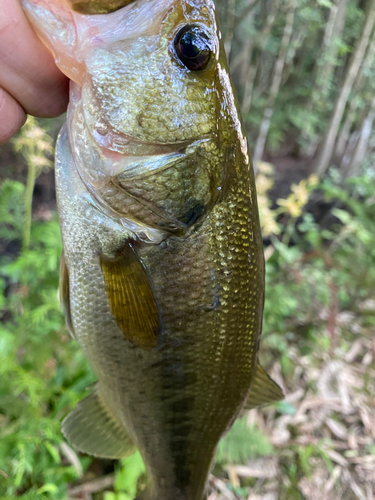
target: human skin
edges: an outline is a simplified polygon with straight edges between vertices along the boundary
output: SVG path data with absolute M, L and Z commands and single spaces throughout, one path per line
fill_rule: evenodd
M 36 36 L 22 10 L 19 0 L 0 0 L 0 144 L 3 144 L 11 138 L 25 122 L 27 113 L 39 117 L 54 117 L 63 113 L 66 109 L 68 102 L 68 94 L 69 80 L 55 65 L 53 57 Z

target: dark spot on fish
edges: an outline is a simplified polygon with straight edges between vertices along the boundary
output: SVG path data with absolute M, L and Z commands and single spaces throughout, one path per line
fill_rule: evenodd
M 212 305 L 210 309 L 211 310 L 216 310 L 220 305 L 220 295 L 216 295 L 214 298 Z
M 205 210 L 205 206 L 202 202 L 195 199 L 189 201 L 186 212 L 181 216 L 178 220 L 188 226 L 192 224 L 197 221 L 198 218 L 202 215 Z

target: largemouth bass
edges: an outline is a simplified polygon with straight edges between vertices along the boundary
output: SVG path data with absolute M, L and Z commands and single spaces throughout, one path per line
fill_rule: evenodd
M 212 0 L 138 0 L 114 12 L 103 15 L 83 15 L 72 11 L 61 1 L 23 0 L 23 5 L 36 30 L 54 54 L 58 65 L 72 80 L 67 121 L 59 136 L 56 157 L 56 176 L 58 207 L 64 248 L 60 278 L 60 297 L 70 332 L 81 345 L 97 377 L 97 388 L 62 422 L 64 435 L 77 449 L 95 456 L 121 458 L 138 447 L 146 465 L 149 486 L 142 498 L 153 500 L 202 500 L 217 444 L 242 409 L 281 399 L 281 390 L 262 369 L 257 361 L 264 299 L 264 262 L 253 173 Z

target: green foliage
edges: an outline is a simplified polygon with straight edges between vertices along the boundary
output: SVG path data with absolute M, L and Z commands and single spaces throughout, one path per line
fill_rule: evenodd
M 328 306 L 331 299 L 332 287 L 337 288 L 340 302 L 343 306 L 353 305 L 360 300 L 372 297 L 375 292 L 375 233 L 372 228 L 375 217 L 375 186 L 372 173 L 360 177 L 348 179 L 346 189 L 342 189 L 332 177 L 325 179 L 319 187 L 327 201 L 333 200 L 337 208 L 333 208 L 331 213 L 336 217 L 337 223 L 326 229 L 322 230 L 309 213 L 303 214 L 300 218 L 290 217 L 288 224 L 284 227 L 282 236 L 278 239 L 272 238 L 274 251 L 267 262 L 266 271 L 267 292 L 265 310 L 264 332 L 272 346 L 278 343 L 278 350 L 287 356 L 287 345 L 284 340 L 273 342 L 275 333 L 287 330 L 292 318 L 294 323 L 307 322 L 318 325 L 319 311 Z
M 218 447 L 216 461 L 221 464 L 238 464 L 245 463 L 250 459 L 265 455 L 269 455 L 273 453 L 273 448 L 268 439 L 255 425 L 249 427 L 246 417 L 236 420 L 232 427 L 224 438 L 220 442 Z
M 67 483 L 77 479 L 77 470 L 61 458 L 59 446 L 63 439 L 60 430 L 60 419 L 86 394 L 85 389 L 94 380 L 89 367 L 75 342 L 69 342 L 57 298 L 58 270 L 61 248 L 61 241 L 58 223 L 55 216 L 51 221 L 41 223 L 35 222 L 32 227 L 30 248 L 15 256 L 5 255 L 0 259 L 1 308 L 4 316 L 0 328 L 0 468 L 1 472 L 0 489 L 0 498 L 66 499 Z M 0 211 L 2 218 L 1 237 L 6 240 L 22 241 L 23 201 L 24 187 L 19 183 L 7 181 L 1 188 Z M 82 465 L 88 466 L 87 458 Z
M 17 239 L 22 232 L 24 221 L 24 214 L 23 205 L 21 201 L 23 196 L 24 190 L 25 189 L 23 184 L 9 180 L 6 180 L 0 187 L 0 223 L 1 221 L 0 230 L 0 238 L 6 241 L 18 240 Z
M 127 458 L 120 460 L 120 467 L 117 472 L 114 487 L 115 492 L 107 492 L 104 497 L 104 500 L 133 500 L 136 496 L 140 479 L 145 475 L 145 467 L 143 461 L 139 452 L 138 451 Z

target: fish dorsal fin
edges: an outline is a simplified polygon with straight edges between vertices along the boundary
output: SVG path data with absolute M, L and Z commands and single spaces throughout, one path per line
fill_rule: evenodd
M 73 326 L 70 307 L 70 301 L 69 278 L 69 274 L 67 265 L 65 260 L 64 253 L 62 253 L 60 261 L 59 282 L 59 286 L 58 293 L 60 305 L 62 309 L 64 314 L 67 327 L 73 339 L 77 340 L 76 339 Z
M 106 458 L 119 459 L 131 454 L 135 451 L 134 445 L 125 430 L 121 425 L 111 414 L 102 401 L 97 391 L 79 402 L 76 407 L 64 420 L 62 424 L 62 431 L 67 440 L 78 450 L 89 455 Z
M 146 272 L 139 259 L 130 245 L 125 245 L 112 259 L 100 254 L 100 261 L 111 311 L 118 326 L 128 341 L 139 347 L 147 350 L 156 347 L 158 343 L 158 336 L 161 330 L 161 322 L 159 310 Z
M 281 389 L 270 377 L 258 363 L 257 369 L 252 383 L 250 392 L 244 406 L 245 411 L 258 406 L 261 406 L 276 402 L 284 398 L 284 395 Z

